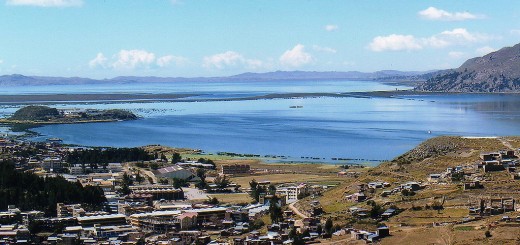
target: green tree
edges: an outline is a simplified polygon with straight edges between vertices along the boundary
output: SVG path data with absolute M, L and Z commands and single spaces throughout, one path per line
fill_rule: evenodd
M 167 162 L 168 160 L 166 156 L 162 153 L 161 154 L 161 160 L 164 160 L 162 161 Z
M 144 181 L 144 179 L 140 174 L 140 172 L 137 172 L 135 179 L 137 183 L 138 181 L 138 184 L 141 184 L 142 181 Z
M 177 178 L 173 178 L 173 186 L 174 188 L 179 189 L 185 186 L 186 185 L 186 181 L 182 179 Z
M 283 213 L 281 207 L 278 205 L 279 199 L 276 195 L 273 195 L 270 201 L 269 212 L 270 218 L 272 222 L 273 223 L 277 223 L 283 221 Z
M 179 153 L 175 152 L 172 156 L 172 158 L 171 163 L 174 164 L 175 164 L 181 161 L 182 159 L 181 155 Z
M 228 177 L 224 175 L 218 175 L 214 180 L 214 184 L 216 184 L 218 189 L 224 189 L 228 187 L 230 182 L 230 181 Z
M 120 191 L 119 189 L 120 194 L 125 195 L 127 195 L 131 193 L 130 186 L 133 185 L 133 182 L 129 175 L 125 172 L 123 175 L 123 177 L 120 186 Z
M 333 222 L 331 218 L 330 217 L 326 219 L 324 230 L 326 234 L 330 234 L 329 235 L 333 233 Z
M 204 169 L 200 168 L 199 167 L 196 171 L 197 178 L 198 176 L 200 180 L 196 185 L 198 187 L 196 188 L 203 189 L 207 188 L 207 184 L 205 178 L 206 180 L 206 171 Z

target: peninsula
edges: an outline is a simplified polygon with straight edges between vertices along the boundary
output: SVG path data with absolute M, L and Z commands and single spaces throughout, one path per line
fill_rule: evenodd
M 43 124 L 59 124 L 80 123 L 103 122 L 134 120 L 138 118 L 138 117 L 130 111 L 118 109 L 103 110 L 91 109 L 58 109 L 46 106 L 31 105 L 22 108 L 16 111 L 11 117 L 0 119 L 0 123 L 13 125 L 20 124 L 42 125 Z

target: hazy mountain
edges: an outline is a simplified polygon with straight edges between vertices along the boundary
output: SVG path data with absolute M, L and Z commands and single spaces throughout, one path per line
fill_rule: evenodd
M 478 57 L 467 60 L 463 65 L 456 69 L 442 71 L 437 74 L 425 82 L 418 85 L 415 90 L 426 91 L 453 92 L 520 92 L 520 43 L 512 47 L 506 47 L 494 52 L 488 54 L 482 57 Z
M 118 83 L 151 82 L 175 82 L 198 81 L 265 81 L 298 80 L 311 80 L 322 79 L 339 80 L 343 79 L 360 80 L 395 80 L 391 78 L 398 78 L 407 80 L 404 78 L 420 76 L 427 72 L 407 72 L 388 70 L 370 73 L 353 71 L 347 72 L 324 72 L 302 71 L 279 71 L 263 73 L 245 73 L 231 76 L 221 77 L 196 77 L 192 78 L 180 77 L 161 77 L 149 76 L 145 77 L 129 76 L 122 76 L 109 79 L 105 79 L 99 80 L 86 78 L 72 77 L 54 77 L 32 76 L 26 76 L 17 74 L 0 76 L 0 86 L 29 85 L 49 85 L 72 84 Z

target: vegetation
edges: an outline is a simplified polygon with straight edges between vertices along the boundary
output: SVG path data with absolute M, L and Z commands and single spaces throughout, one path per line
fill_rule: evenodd
M 47 216 L 56 216 L 56 203 L 84 203 L 88 208 L 95 209 L 102 209 L 101 205 L 106 201 L 101 188 L 91 186 L 83 187 L 79 182 L 75 183 L 70 182 L 61 177 L 50 177 L 42 178 L 32 173 L 21 172 L 16 170 L 13 162 L 9 161 L 2 161 L 0 164 L 0 210 L 6 210 L 8 205 L 15 205 L 22 210 L 43 210 Z
M 148 161 L 153 159 L 153 155 L 140 148 L 109 148 L 105 149 L 99 148 L 85 150 L 79 151 L 75 151 L 69 154 L 67 158 L 67 162 L 74 164 L 106 164 L 112 162 L 120 162 L 143 161 Z
M 196 176 L 199 177 L 200 180 L 197 184 L 196 182 L 196 187 L 200 189 L 204 189 L 207 188 L 207 184 L 205 178 L 206 180 L 206 171 L 204 169 L 200 168 L 196 170 Z
M 251 190 L 250 195 L 254 200 L 256 204 L 259 200 L 260 194 L 266 192 L 265 188 L 259 185 L 258 182 L 257 183 L 255 179 L 252 179 L 249 183 Z
M 16 120 L 30 120 L 43 121 L 55 118 L 60 116 L 60 115 L 59 111 L 55 108 L 53 108 L 45 106 L 27 106 L 16 111 L 12 117 L 11 115 L 11 119 Z
M 95 110 L 88 112 L 80 112 L 73 116 L 68 116 L 61 113 L 58 109 L 45 106 L 27 106 L 18 110 L 9 118 L 5 121 L 14 121 L 14 123 L 21 123 L 18 121 L 28 121 L 34 123 L 64 123 L 83 122 L 91 120 L 93 121 L 130 120 L 134 120 L 138 118 L 136 115 L 129 111 L 120 109 L 100 110 Z
M 174 164 L 175 164 L 181 161 L 182 159 L 181 155 L 179 153 L 175 152 L 174 154 L 173 152 L 171 163 Z
M 130 186 L 133 185 L 133 182 L 130 176 L 126 173 L 124 173 L 121 183 L 120 182 L 120 187 L 121 187 L 119 191 L 120 194 L 127 195 L 131 193 Z

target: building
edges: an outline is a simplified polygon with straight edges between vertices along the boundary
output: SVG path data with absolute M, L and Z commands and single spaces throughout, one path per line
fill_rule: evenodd
M 72 204 L 68 205 L 61 203 L 57 203 L 57 216 L 58 218 L 71 217 L 77 217 L 82 216 L 85 214 L 85 210 L 81 207 L 81 204 Z
M 48 172 L 61 172 L 63 169 L 63 162 L 61 158 L 62 157 L 47 157 L 43 159 L 42 166 L 43 169 Z
M 133 226 L 137 227 L 143 231 L 147 232 L 151 232 L 159 234 L 162 234 L 173 231 L 187 230 L 197 227 L 198 215 L 196 212 L 186 212 L 175 210 L 177 211 L 157 211 L 146 213 L 136 214 L 130 215 L 130 221 Z
M 110 215 L 99 215 L 93 216 L 77 217 L 78 224 L 81 226 L 86 227 L 92 227 L 95 225 L 125 225 L 126 223 L 126 216 L 122 214 L 112 214 Z
M 162 200 L 160 199 L 169 200 L 179 200 L 184 199 L 184 193 L 182 189 L 176 189 L 171 186 L 165 185 L 149 185 L 145 186 L 131 186 L 130 188 L 132 192 L 132 194 L 139 195 L 151 195 L 153 200 Z
M 223 165 L 222 164 L 220 173 L 223 174 L 229 175 L 244 174 L 249 174 L 251 169 L 249 164 L 231 164 L 229 165 Z
M 155 175 L 158 177 L 165 178 L 174 178 L 186 180 L 190 180 L 194 178 L 195 176 L 192 171 L 189 170 L 179 166 L 174 165 L 168 167 L 162 168 L 155 171 Z
M 285 195 L 287 204 L 288 203 L 297 200 L 300 195 L 306 195 L 309 193 L 309 189 L 307 185 L 303 183 L 300 184 L 296 186 L 293 186 L 283 187 L 276 190 L 276 193 L 280 195 Z

